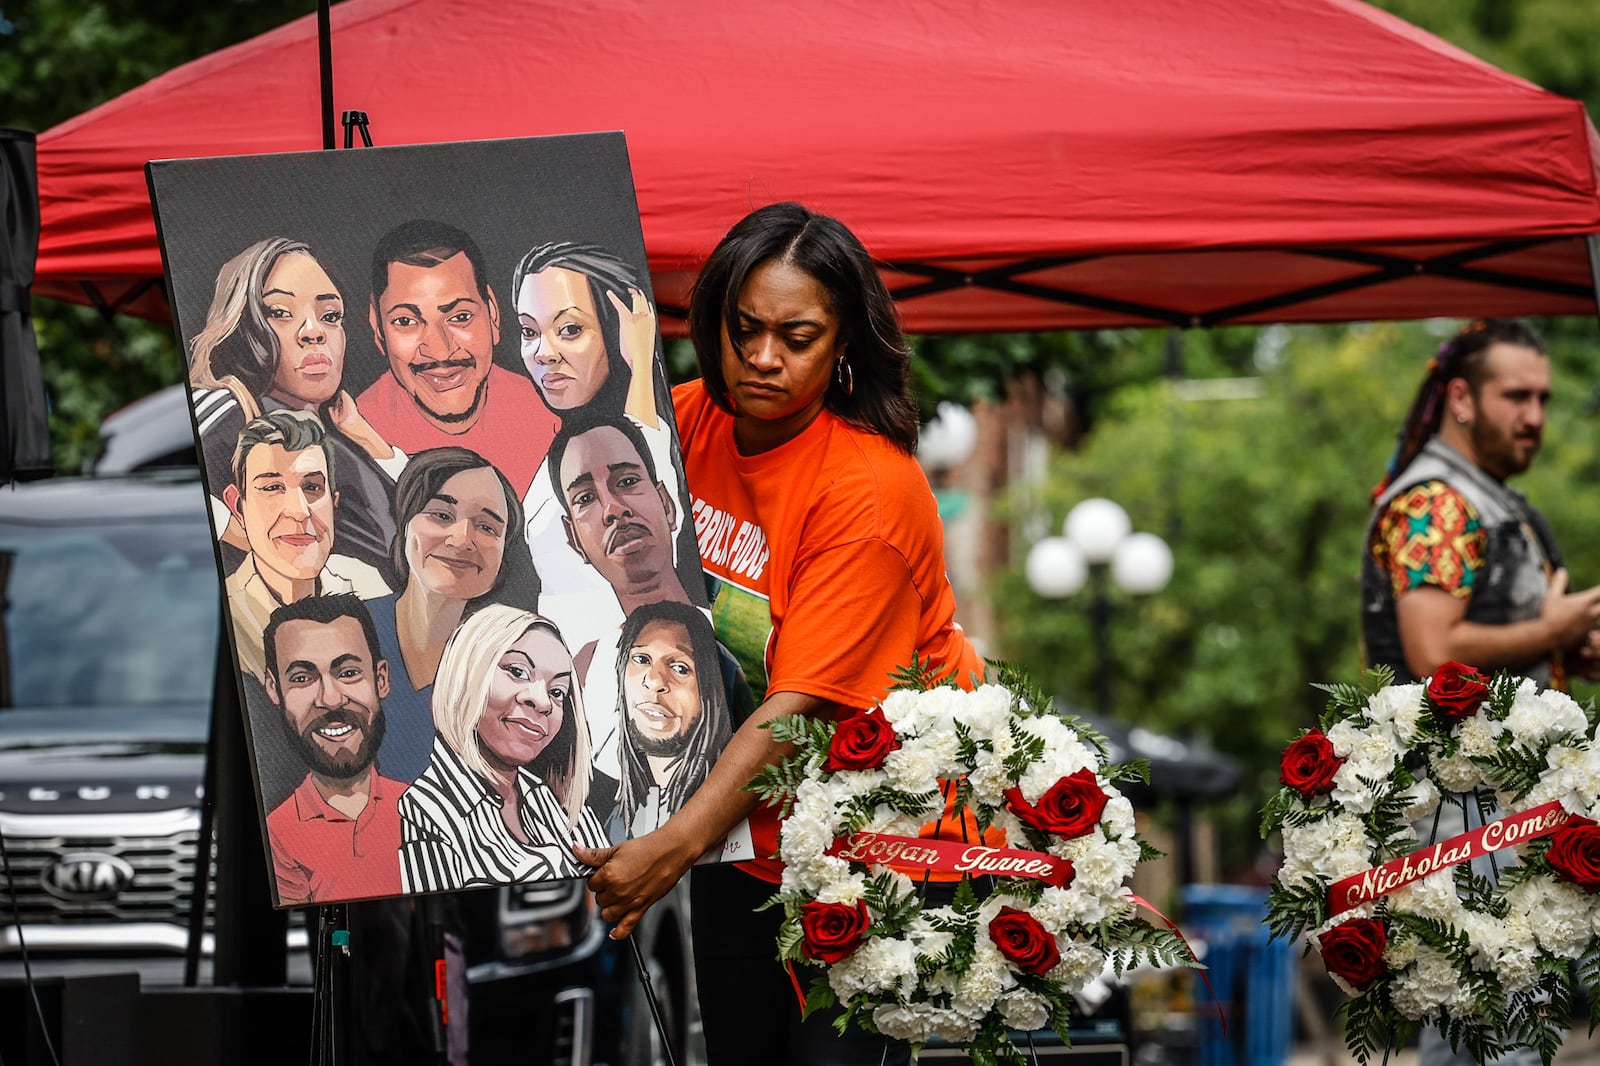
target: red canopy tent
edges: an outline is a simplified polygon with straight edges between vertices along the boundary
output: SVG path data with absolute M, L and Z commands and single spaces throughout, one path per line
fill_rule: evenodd
M 843 218 L 880 258 L 912 330 L 966 331 L 1496 314 L 1593 314 L 1596 308 L 1587 235 L 1600 232 L 1600 142 L 1581 105 L 1509 76 L 1358 0 L 1124 0 L 1113 5 L 1036 0 L 817 0 L 813 3 L 619 0 L 511 4 L 493 0 L 349 0 L 332 8 L 336 106 L 366 111 L 380 145 L 625 129 L 658 298 L 669 316 L 680 309 L 696 264 L 750 206 L 791 197 Z M 135 313 L 165 315 L 159 255 L 141 167 L 148 159 L 313 149 L 321 147 L 316 22 L 313 15 L 182 67 L 41 135 L 38 148 L 43 229 L 35 292 Z

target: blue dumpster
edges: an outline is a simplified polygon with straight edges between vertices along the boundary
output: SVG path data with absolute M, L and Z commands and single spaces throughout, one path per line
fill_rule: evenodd
M 1194 978 L 1194 1001 L 1199 1023 L 1199 1066 L 1281 1066 L 1289 1057 L 1292 1034 L 1294 982 L 1292 943 L 1270 939 L 1265 925 L 1267 890 L 1253 886 L 1192 884 L 1182 888 L 1185 936 L 1206 944 L 1207 976 L 1228 1017 L 1226 1034 L 1217 1016 L 1210 994 L 1197 973 Z

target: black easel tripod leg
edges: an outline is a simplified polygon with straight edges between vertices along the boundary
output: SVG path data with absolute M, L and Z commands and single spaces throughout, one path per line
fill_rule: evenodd
M 201 802 L 201 819 L 198 834 L 190 899 L 188 938 L 185 955 L 184 986 L 193 987 L 197 984 L 211 884 L 210 871 L 212 862 L 216 796 L 218 791 L 218 745 L 208 742 L 204 766 Z M 227 726 L 219 726 L 219 714 L 232 712 L 234 703 L 222 689 L 233 686 L 233 665 L 225 638 L 219 633 L 216 658 L 209 735 L 215 739 Z
M 666 1026 L 652 980 L 637 937 L 630 935 L 629 940 L 640 981 L 646 997 L 668 1066 L 677 1066 L 670 1033 Z

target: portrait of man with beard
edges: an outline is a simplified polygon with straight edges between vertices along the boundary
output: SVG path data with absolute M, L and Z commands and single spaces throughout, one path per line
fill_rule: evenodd
M 399 866 L 400 822 L 397 803 L 406 785 L 379 775 L 374 764 L 385 730 L 382 701 L 389 691 L 388 664 L 381 656 L 376 631 L 366 606 L 353 594 L 307 597 L 275 609 L 265 632 L 266 691 L 308 772 L 291 795 L 268 814 L 267 825 L 280 907 L 396 895 L 401 891 Z
M 623 626 L 616 665 L 621 743 L 618 800 L 608 834 L 614 840 L 641 835 L 658 827 L 695 792 L 731 736 L 730 718 L 713 629 L 701 611 L 690 604 L 667 601 L 636 607 Z

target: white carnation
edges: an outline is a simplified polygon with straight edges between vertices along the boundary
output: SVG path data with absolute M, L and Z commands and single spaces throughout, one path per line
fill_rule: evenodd
M 924 1044 L 934 1032 L 933 1026 L 934 1016 L 927 1008 L 898 1004 L 881 1005 L 872 1012 L 874 1024 L 885 1036 L 915 1044 Z
M 1575 748 L 1558 742 L 1546 751 L 1547 771 L 1535 787 L 1521 802 L 1521 807 L 1530 807 L 1553 801 L 1559 801 L 1570 810 L 1580 812 L 1593 808 L 1600 799 L 1600 747 Z
M 1443 795 L 1430 779 L 1423 777 L 1402 795 L 1408 804 L 1401 817 L 1408 823 L 1418 821 L 1431 815 L 1437 808 Z
M 1015 989 L 999 998 L 998 1005 L 1002 1019 L 1008 1027 L 1015 1030 L 1030 1031 L 1042 1029 L 1048 1021 L 1049 1007 L 1045 999 L 1025 990 Z
M 1330 797 L 1333 801 L 1352 813 L 1363 814 L 1370 812 L 1375 805 L 1379 792 L 1385 789 L 1393 766 L 1385 766 L 1354 758 L 1345 760 L 1335 773 Z
M 952 999 L 952 1007 L 962 1014 L 979 1022 L 987 1014 L 1001 994 L 1017 984 L 1015 975 L 991 939 L 984 937 L 975 942 L 973 960 L 956 989 Z
M 1451 1009 L 1457 1000 L 1461 982 L 1455 969 L 1446 956 L 1425 944 L 1418 943 L 1415 947 L 1415 961 L 1409 968 L 1397 974 L 1390 988 L 1391 1003 L 1401 1015 L 1411 1020 L 1436 1019 L 1442 1009 Z
M 938 778 L 946 773 L 953 760 L 942 760 L 936 750 L 930 745 L 912 741 L 889 753 L 885 759 L 883 768 L 889 784 L 896 789 L 909 792 L 920 792 L 934 786 Z
M 1415 739 L 1422 708 L 1423 684 L 1389 685 L 1369 698 L 1367 716 L 1371 721 L 1390 725 L 1399 743 L 1409 746 Z
M 1349 758 L 1353 753 L 1360 742 L 1362 729 L 1360 722 L 1347 719 L 1337 723 L 1328 729 L 1325 734 L 1333 749 L 1335 755 L 1343 759 Z
M 1009 732 L 1009 723 L 1012 718 L 1011 693 L 1003 687 L 992 685 L 984 685 L 969 693 L 965 693 L 965 697 L 953 713 L 954 720 L 967 728 L 975 740 L 987 740 Z
M 1060 940 L 1061 962 L 1046 975 L 1071 991 L 1079 991 L 1102 973 L 1106 965 L 1106 955 L 1088 943 L 1069 940 Z
M 1539 691 L 1533 681 L 1525 679 L 1519 686 L 1505 723 L 1515 742 L 1525 748 L 1532 750 L 1552 741 L 1568 737 L 1584 737 L 1588 732 L 1588 722 L 1580 706 L 1567 694 L 1551 689 Z
M 1373 843 L 1360 819 L 1353 814 L 1341 813 L 1304 826 L 1284 828 L 1283 837 L 1285 859 L 1279 878 L 1282 883 L 1291 886 L 1306 876 L 1318 874 L 1335 880 L 1370 869 Z
M 933 958 L 948 950 L 954 939 L 954 934 L 950 931 L 938 929 L 933 920 L 933 913 L 924 911 L 907 927 L 906 940 L 913 945 L 919 955 Z M 942 909 L 940 913 L 949 913 L 948 908 Z
M 1391 902 L 1396 908 L 1414 913 L 1421 917 L 1460 927 L 1466 915 L 1455 886 L 1453 868 L 1446 868 L 1404 886 L 1391 894 Z
M 1469 792 L 1483 782 L 1483 776 L 1479 768 L 1464 755 L 1458 754 L 1453 756 L 1440 756 L 1432 761 L 1432 770 L 1440 788 L 1449 792 Z
M 1527 915 L 1531 929 L 1540 948 L 1548 953 L 1573 960 L 1583 954 L 1594 938 L 1591 906 L 1585 893 L 1573 885 L 1538 879 L 1532 879 L 1515 885 L 1506 895 L 1514 911 Z
M 1500 735 L 1507 729 L 1505 724 L 1479 715 L 1475 715 L 1461 722 L 1457 733 L 1461 753 L 1472 758 L 1484 758 L 1494 755 L 1498 751 Z
M 916 949 L 908 941 L 885 938 L 870 938 L 850 956 L 829 967 L 827 974 L 830 986 L 842 1002 L 860 993 L 893 993 L 909 997 L 917 986 Z

